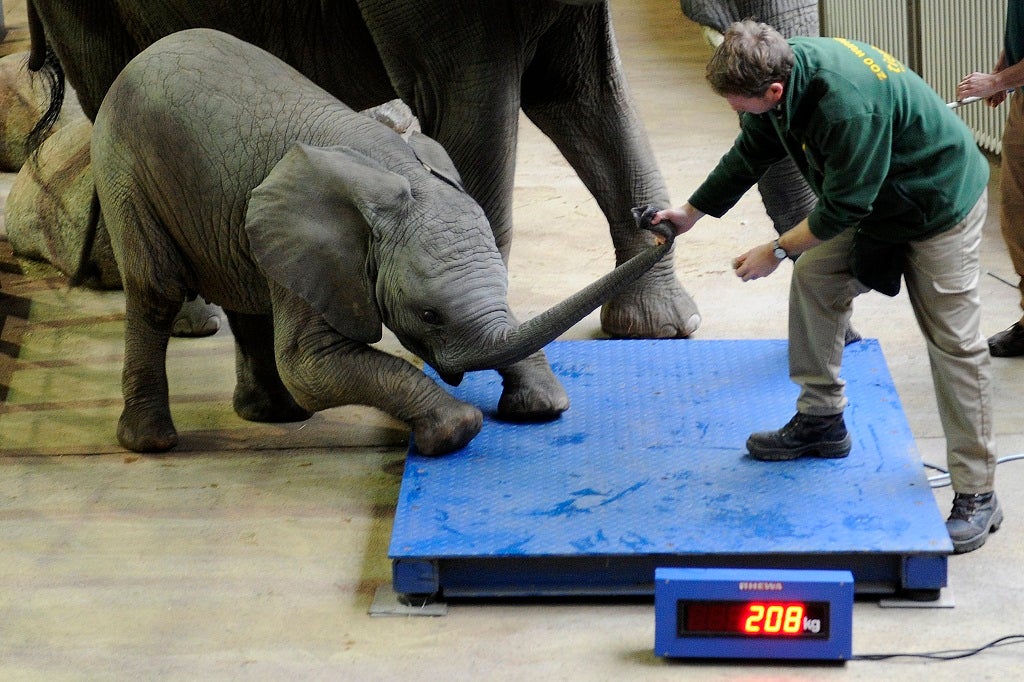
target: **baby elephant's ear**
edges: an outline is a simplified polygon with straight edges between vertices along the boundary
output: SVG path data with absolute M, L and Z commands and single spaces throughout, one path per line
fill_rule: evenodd
M 408 139 L 408 143 L 421 163 L 429 170 L 459 189 L 465 191 L 461 178 L 446 150 L 434 139 L 417 131 L 413 131 Z
M 391 192 L 395 197 L 408 196 L 408 181 L 385 170 L 373 160 L 347 147 L 319 148 L 296 144 L 279 161 L 260 185 L 252 190 L 247 210 L 245 227 L 254 258 L 270 278 L 307 301 L 334 328 L 346 337 L 366 343 L 373 343 L 382 339 L 382 321 L 374 292 L 376 268 L 370 254 L 371 230 L 366 217 L 384 193 Z

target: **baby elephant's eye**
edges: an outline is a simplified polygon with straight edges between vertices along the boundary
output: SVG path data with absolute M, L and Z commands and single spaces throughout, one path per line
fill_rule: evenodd
M 420 314 L 421 321 L 431 325 L 439 325 L 441 322 L 441 317 L 435 310 L 429 309 L 424 309 Z

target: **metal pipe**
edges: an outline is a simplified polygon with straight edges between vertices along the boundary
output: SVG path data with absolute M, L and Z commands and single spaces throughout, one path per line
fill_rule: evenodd
M 968 104 L 987 99 L 987 97 L 981 97 L 976 96 L 972 97 L 968 97 L 961 100 L 952 101 L 947 103 L 947 106 L 952 109 L 955 109 Z M 1006 95 L 1009 96 L 1013 93 L 1013 89 L 1011 89 L 1006 91 Z
M 969 97 L 961 100 L 952 101 L 947 103 L 947 106 L 951 109 L 955 109 L 965 105 L 973 103 L 981 100 L 986 98 L 980 97 Z

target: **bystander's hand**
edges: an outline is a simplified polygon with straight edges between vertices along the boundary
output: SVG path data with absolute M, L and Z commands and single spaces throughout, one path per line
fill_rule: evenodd
M 989 106 L 996 107 L 1006 99 L 1006 91 L 996 73 L 973 72 L 963 77 L 957 87 L 956 96 L 958 101 L 973 97 L 984 97 Z

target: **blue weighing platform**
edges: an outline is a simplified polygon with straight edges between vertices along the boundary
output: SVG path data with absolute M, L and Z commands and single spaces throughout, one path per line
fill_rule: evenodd
M 745 442 L 750 432 L 778 428 L 793 415 L 797 389 L 788 378 L 786 340 L 592 340 L 556 342 L 546 347 L 548 357 L 573 406 L 557 421 L 537 424 L 507 424 L 494 418 L 502 384 L 497 372 L 472 372 L 452 394 L 481 408 L 486 418 L 481 433 L 463 450 L 438 458 L 423 457 L 412 446 L 405 465 L 389 551 L 395 593 L 452 597 L 624 596 L 653 594 L 656 567 L 791 568 L 850 570 L 857 593 L 936 597 L 946 584 L 946 561 L 952 547 L 882 353 L 876 340 L 865 340 L 846 347 L 843 368 L 850 403 L 844 416 L 854 442 L 851 456 L 839 460 L 803 459 L 787 462 L 757 462 L 746 453 Z

